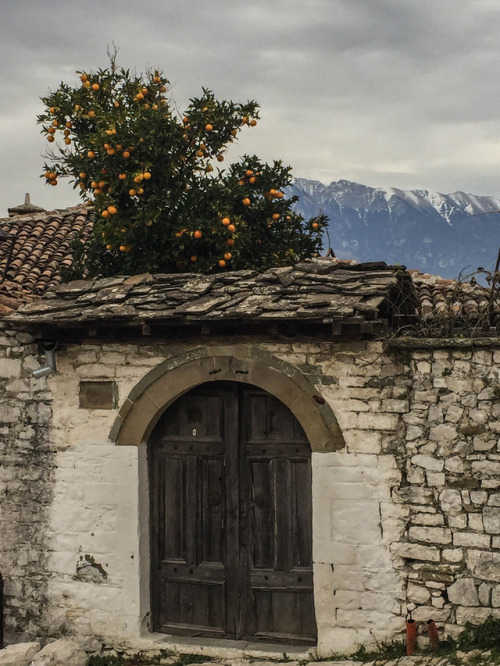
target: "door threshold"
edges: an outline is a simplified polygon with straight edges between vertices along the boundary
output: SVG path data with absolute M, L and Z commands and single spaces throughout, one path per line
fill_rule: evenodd
M 294 661 L 310 660 L 316 657 L 317 651 L 315 646 L 288 645 L 283 643 L 268 643 L 253 641 L 216 638 L 202 638 L 156 633 L 151 632 L 141 637 L 141 649 L 163 649 L 182 654 L 195 654 L 221 658 L 219 659 L 248 658 L 270 659 L 274 660 L 283 659 L 283 654 L 288 659 Z

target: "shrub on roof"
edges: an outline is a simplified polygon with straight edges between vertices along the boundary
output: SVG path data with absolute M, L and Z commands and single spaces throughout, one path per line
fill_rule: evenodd
M 286 265 L 316 255 L 321 247 L 321 232 L 327 222 L 323 217 L 306 221 L 292 209 L 295 197 L 288 198 L 284 191 L 291 181 L 291 171 L 278 160 L 268 165 L 255 156 L 245 155 L 237 162 L 223 169 L 226 151 L 242 129 L 256 127 L 259 115 L 257 102 L 236 103 L 217 99 L 211 91 L 203 89 L 201 97 L 192 98 L 184 114 L 179 114 L 169 95 L 169 82 L 158 69 L 139 76 L 117 66 L 112 54 L 109 67 L 93 72 L 79 72 L 80 80 L 74 87 L 64 83 L 42 100 L 46 109 L 37 119 L 51 147 L 42 175 L 49 185 L 56 185 L 60 178 L 69 177 L 84 200 L 94 205 L 96 220 L 91 238 L 84 244 L 75 244 L 73 266 L 67 277 L 88 277 L 147 272 L 212 272 L 253 267 L 263 271 L 272 266 Z

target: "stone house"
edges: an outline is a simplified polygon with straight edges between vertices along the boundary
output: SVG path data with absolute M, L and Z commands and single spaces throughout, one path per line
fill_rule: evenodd
M 61 212 L 19 211 L 0 225 L 14 239 L 10 261 L 0 239 L 0 391 L 0 572 L 4 575 L 7 630 L 24 636 L 97 635 L 110 642 L 184 635 L 186 640 L 234 639 L 265 647 L 269 643 L 315 645 L 322 656 L 400 635 L 409 612 L 418 622 L 433 618 L 444 633 L 455 634 L 465 624 L 500 615 L 500 349 L 495 327 L 499 303 L 487 288 L 444 281 L 380 263 L 366 264 L 321 260 L 259 274 L 253 271 L 212 275 L 143 275 L 59 284 L 58 267 L 69 259 L 69 241 L 76 228 L 85 233 L 91 223 L 87 209 L 79 208 Z

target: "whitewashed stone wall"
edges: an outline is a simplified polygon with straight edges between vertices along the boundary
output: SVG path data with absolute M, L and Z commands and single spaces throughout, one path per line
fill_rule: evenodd
M 0 571 L 5 581 L 6 634 L 21 633 L 27 636 L 40 634 L 49 631 L 43 609 L 48 602 L 47 584 L 51 575 L 46 557 L 50 542 L 49 534 L 50 510 L 54 493 L 54 478 L 56 451 L 51 438 L 51 400 L 45 379 L 34 381 L 31 371 L 40 366 L 37 356 L 37 347 L 28 333 L 13 331 L 0 322 Z
M 500 350 L 423 349 L 387 353 L 382 343 L 274 343 L 249 339 L 240 342 L 258 346 L 302 370 L 336 414 L 347 446 L 342 451 L 313 454 L 313 542 L 318 643 L 320 654 L 353 649 L 359 644 L 392 637 L 403 629 L 408 609 L 417 620 L 434 619 L 452 633 L 468 620 L 479 621 L 491 613 L 500 615 L 500 399 L 498 385 Z M 23 559 L 17 568 L 24 580 L 43 580 L 44 620 L 18 613 L 27 595 L 10 581 L 8 609 L 11 625 L 33 636 L 71 632 L 132 639 L 147 631 L 149 607 L 148 498 L 144 447 L 115 446 L 108 438 L 117 410 L 90 410 L 79 407 L 80 380 L 114 380 L 118 390 L 118 408 L 146 373 L 168 357 L 181 356 L 198 343 L 206 346 L 206 339 L 188 343 L 90 344 L 68 346 L 57 354 L 58 375 L 47 380 L 32 380 L 33 352 L 27 354 L 23 367 L 10 364 L 21 352 L 15 335 L 4 338 L 17 343 L 3 346 L 5 367 L 24 378 L 6 380 L 15 420 L 0 425 L 9 436 L 2 445 L 2 493 L 9 484 L 8 449 L 14 449 L 22 475 L 30 468 L 28 455 L 23 458 L 17 448 L 29 437 L 21 435 L 35 418 L 38 437 L 43 434 L 51 453 L 38 464 L 43 483 L 38 477 L 23 486 L 12 486 L 12 501 L 20 506 L 26 493 L 43 486 L 47 494 L 37 533 L 32 533 L 37 560 Z M 21 539 L 22 525 L 10 524 L 3 540 L 6 520 L 2 495 L 2 567 Z M 40 404 L 34 417 L 27 417 L 33 403 Z M 24 382 L 17 398 L 13 387 L 16 381 Z

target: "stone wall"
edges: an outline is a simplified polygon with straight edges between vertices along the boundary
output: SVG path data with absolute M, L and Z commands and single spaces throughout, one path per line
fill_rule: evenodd
M 37 347 L 28 333 L 11 331 L 5 324 L 0 323 L 0 570 L 5 582 L 6 634 L 19 633 L 34 637 L 49 630 L 44 609 L 48 601 L 47 586 L 51 574 L 48 565 L 50 510 L 54 493 L 55 449 L 51 440 L 51 401 L 46 379 L 35 381 L 31 372 L 40 365 Z
M 418 621 L 433 618 L 452 633 L 468 620 L 479 621 L 500 608 L 500 487 L 498 352 L 493 349 L 402 349 L 388 352 L 380 342 L 346 344 L 237 339 L 213 340 L 213 344 L 224 344 L 237 358 L 240 344 L 252 345 L 298 368 L 335 413 L 345 441 L 344 450 L 313 453 L 313 545 L 316 613 L 321 654 L 352 649 L 356 644 L 389 638 L 402 631 L 408 609 Z M 57 353 L 58 375 L 47 380 L 54 403 L 51 417 L 46 382 L 29 378 L 36 360 L 28 344 L 21 379 L 2 379 L 13 408 L 2 448 L 2 567 L 17 566 L 19 575 L 47 597 L 45 626 L 33 619 L 22 626 L 29 634 L 71 632 L 132 639 L 147 631 L 149 605 L 148 494 L 144 446 L 116 446 L 109 438 L 119 408 L 147 373 L 168 358 L 192 358 L 197 347 L 211 353 L 206 337 L 185 341 L 125 343 L 90 343 L 69 346 Z M 39 515 L 39 529 L 26 536 L 23 516 L 6 523 L 4 498 L 10 483 L 9 469 L 17 469 L 11 493 L 19 510 L 25 495 L 35 493 L 38 504 L 44 487 L 43 515 Z M 117 402 L 102 409 L 82 407 L 81 381 L 109 382 Z M 19 335 L 5 336 L 5 369 L 16 373 L 21 370 Z M 19 626 L 25 592 L 10 587 L 9 614 L 11 625 Z M 23 542 L 28 544 L 26 557 L 16 564 L 9 557 Z M 43 456 L 35 467 L 40 476 L 30 481 L 18 477 L 33 471 L 33 456 Z

